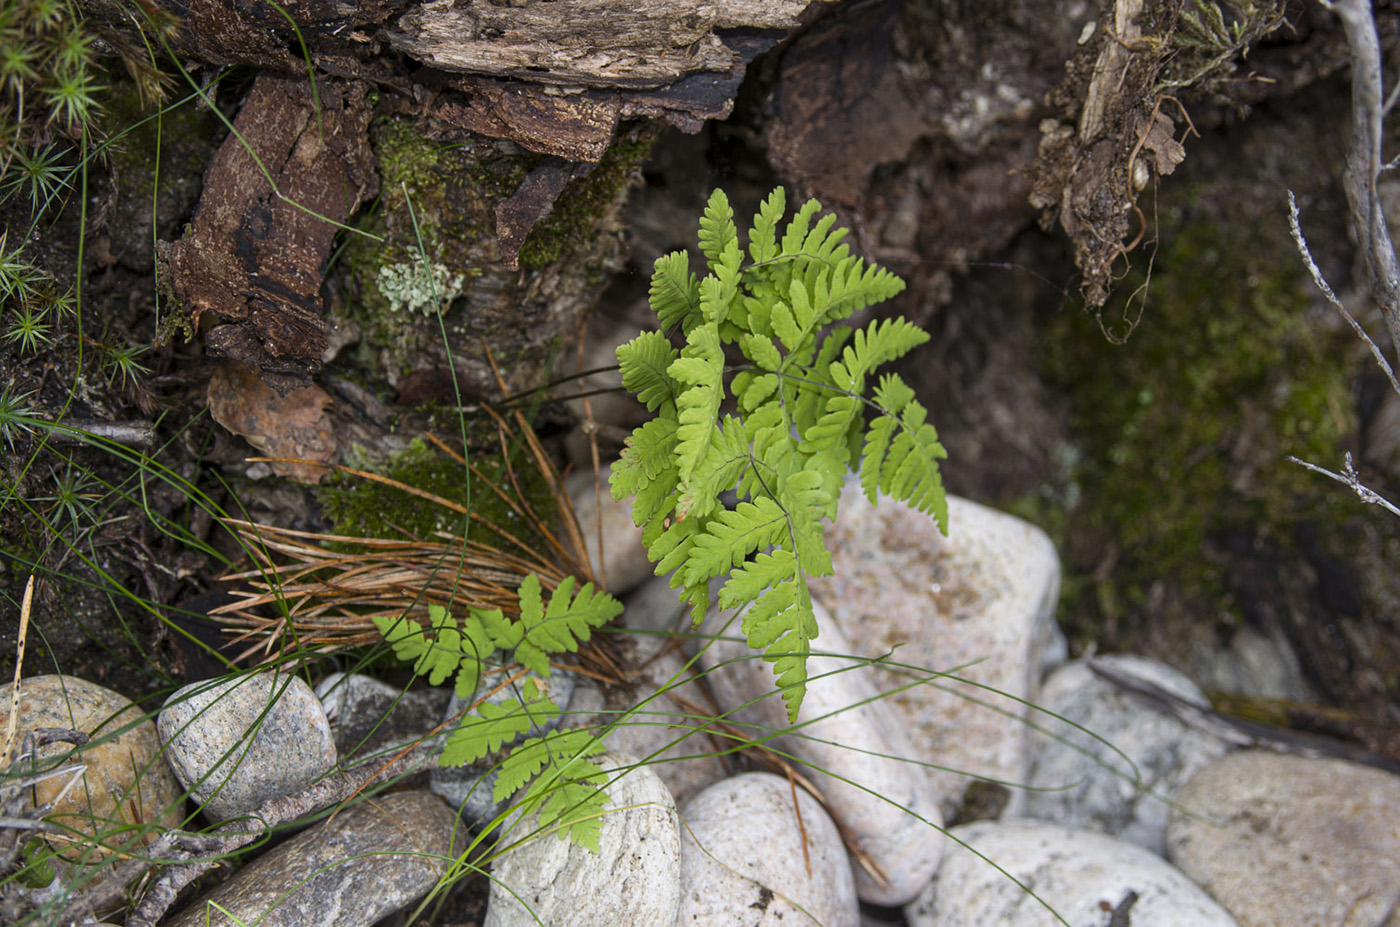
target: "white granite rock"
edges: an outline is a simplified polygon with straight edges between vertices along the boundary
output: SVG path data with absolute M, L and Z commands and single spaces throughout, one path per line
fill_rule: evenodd
M 983 859 L 962 846 L 950 850 L 933 882 L 905 912 L 909 927 L 1043 927 L 1056 922 L 1047 905 L 1072 927 L 1128 926 L 1135 927 L 1236 927 L 1229 914 L 1177 869 L 1141 847 L 1092 832 L 1077 831 L 1042 822 L 1014 821 L 1010 822 L 979 822 L 952 829 L 951 835 L 987 858 Z M 1111 912 L 1127 906 L 1126 917 L 1113 921 Z M 1006 871 L 1000 873 L 987 859 Z
M 749 773 L 719 782 L 695 796 L 683 809 L 681 839 L 682 890 L 677 927 L 776 927 L 780 925 L 816 923 L 825 927 L 857 927 L 860 917 L 851 866 L 835 824 L 817 801 L 803 789 L 793 787 L 786 779 L 766 773 Z
M 177 691 L 167 700 L 158 717 L 157 726 L 172 770 L 209 818 L 220 821 L 255 812 L 263 802 L 297 793 L 331 770 L 337 760 L 337 752 L 323 707 L 311 688 L 299 677 L 273 672 L 257 672 L 191 684 Z
M 606 789 L 609 798 L 596 853 L 545 831 L 507 849 L 495 862 L 485 927 L 674 927 L 680 892 L 680 839 L 676 809 L 672 797 L 656 774 L 623 755 L 607 755 L 598 764 L 605 769 L 616 770 L 618 775 Z M 508 842 L 520 840 L 535 829 L 533 818 L 516 822 L 503 838 Z
M 567 478 L 566 484 L 595 575 L 605 582 L 605 589 L 616 595 L 634 588 L 653 575 L 654 569 L 642 541 L 642 529 L 631 520 L 631 500 L 615 501 L 610 494 L 609 475 L 606 469 L 599 473 L 596 484 L 601 494 L 595 493 L 594 475 L 590 470 L 576 470 Z M 602 556 L 599 555 L 599 535 L 600 513 L 602 529 Z
M 702 727 L 698 714 L 714 711 L 709 698 L 698 680 L 685 666 L 686 660 L 676 641 L 661 636 L 635 635 L 638 679 L 633 713 L 610 731 L 604 739 L 610 750 L 641 758 L 664 782 L 679 805 L 698 792 L 729 775 L 727 765 L 716 753 L 732 745 L 727 741 L 716 741 L 704 733 L 690 733 Z
M 1096 830 L 1133 842 L 1161 856 L 1165 851 L 1165 836 L 1171 800 L 1191 777 L 1230 748 L 1224 741 L 1193 729 L 1097 675 L 1085 661 L 1077 661 L 1060 668 L 1046 680 L 1037 702 L 1036 724 L 1047 732 L 1033 735 L 1034 765 L 1029 785 L 1038 790 L 1026 793 L 1025 815 L 1074 828 Z M 1139 678 L 1207 710 L 1210 702 L 1190 680 L 1166 665 L 1145 658 L 1127 655 L 1098 657 L 1094 660 L 1121 674 Z
M 856 835 L 868 856 L 883 870 L 888 884 L 880 884 L 861 867 L 854 872 L 860 899 L 882 905 L 900 905 L 912 899 L 934 873 L 943 849 L 942 820 L 926 768 L 905 759 L 916 755 L 887 699 L 877 697 L 871 666 L 845 656 L 854 652 L 839 623 L 816 602 L 816 616 L 821 633 L 808 660 L 807 692 L 797 718 L 801 733 L 778 736 L 771 745 L 806 764 L 804 771 L 826 798 L 833 815 Z M 776 693 L 772 670 L 741 640 L 718 637 L 699 657 L 708 670 L 706 678 L 720 708 L 735 709 L 752 702 L 732 716 L 748 726 L 747 734 L 758 739 L 789 727 L 786 705 Z M 704 629 L 712 635 L 722 631 L 730 613 L 717 613 L 708 618 Z M 738 621 L 730 625 L 727 635 L 738 634 Z
M 1029 774 L 1030 728 L 1022 722 L 1029 710 L 1016 699 L 1036 700 L 1042 663 L 1056 636 L 1052 616 L 1059 591 L 1059 562 L 1052 543 L 1040 529 L 1014 517 L 957 497 L 948 496 L 950 537 L 944 538 L 932 518 L 884 497 L 873 507 L 854 480 L 847 480 L 836 523 L 827 533 L 835 574 L 813 580 L 814 593 L 840 621 L 862 657 L 889 655 L 892 662 L 924 671 L 946 671 L 967 682 L 941 676 L 893 695 L 889 702 L 923 762 L 1010 782 L 1024 782 Z M 932 770 L 933 788 L 945 813 L 959 805 L 970 778 L 954 772 Z M 875 687 L 887 693 L 910 683 L 909 674 L 882 668 L 875 671 Z M 1017 812 L 1021 793 L 1013 789 L 1009 813 Z
M 1339 760 L 1310 758 L 1259 751 L 1240 751 L 1216 761 L 1192 779 L 1178 797 L 1182 810 L 1173 813 L 1168 833 L 1168 853 L 1172 861 L 1233 913 L 1243 927 L 1370 927 L 1384 923 L 1400 903 L 1400 776 Z
M 367 927 L 425 895 L 447 871 L 453 858 L 455 818 L 441 800 L 421 790 L 373 797 L 299 834 L 235 872 L 231 878 L 164 923 L 165 927 L 236 927 L 256 924 L 260 927 Z
M 160 835 L 162 829 L 178 827 L 183 815 L 182 791 L 161 755 L 155 723 L 142 719 L 143 711 L 124 695 L 75 676 L 45 675 L 21 679 L 12 758 L 17 757 L 27 735 L 39 728 L 71 729 L 91 736 L 90 742 L 80 749 L 62 741 L 38 748 L 35 768 L 42 771 L 67 754 L 62 766 L 86 765 L 78 780 L 46 818 L 53 823 L 96 838 L 108 849 L 129 848 L 134 839 L 146 844 Z M 73 776 L 65 774 L 44 780 L 34 787 L 29 800 L 38 805 L 54 802 Z M 11 721 L 9 716 L 14 686 L 0 686 L 0 742 Z M 91 843 L 66 842 L 54 844 L 66 857 L 75 859 L 93 852 Z

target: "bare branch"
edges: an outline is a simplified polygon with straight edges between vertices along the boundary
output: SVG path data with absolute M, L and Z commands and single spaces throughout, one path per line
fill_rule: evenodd
M 1400 516 L 1400 509 L 1380 495 L 1362 484 L 1358 473 L 1354 468 L 1351 452 L 1345 454 L 1345 467 L 1341 473 L 1331 471 L 1295 457 L 1289 456 L 1287 460 L 1330 478 L 1349 487 L 1363 502 L 1379 505 L 1395 515 Z
M 1293 239 L 1310 273 L 1315 284 L 1332 306 L 1340 313 L 1360 339 L 1367 345 L 1377 363 L 1385 373 L 1393 389 L 1400 395 L 1400 382 L 1382 352 L 1354 317 L 1335 294 L 1318 267 L 1311 253 L 1300 226 L 1299 213 L 1294 194 L 1290 189 L 1287 193 L 1289 205 L 1289 224 Z
M 1322 0 L 1322 4 L 1341 19 L 1348 43 L 1352 66 L 1352 142 L 1344 175 L 1344 185 L 1357 238 L 1366 261 L 1371 296 L 1381 309 L 1394 346 L 1400 350 L 1400 269 L 1376 187 L 1377 178 L 1383 169 L 1382 134 L 1385 105 L 1382 83 L 1382 62 L 1379 42 L 1369 0 Z

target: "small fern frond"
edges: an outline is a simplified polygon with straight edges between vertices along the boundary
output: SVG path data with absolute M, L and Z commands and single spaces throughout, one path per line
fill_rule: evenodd
M 715 265 L 721 263 L 722 257 L 731 246 L 737 248 L 738 238 L 737 229 L 734 222 L 734 214 L 727 197 L 722 190 L 716 189 L 711 195 L 700 221 L 700 228 L 698 237 L 700 250 L 710 264 Z
M 524 638 L 515 648 L 515 657 L 523 666 L 543 676 L 550 674 L 549 653 L 576 652 L 580 641 L 586 642 L 595 628 L 601 627 L 621 613 L 622 605 L 613 597 L 596 592 L 592 584 L 587 582 L 574 596 L 575 579 L 570 576 L 561 581 L 553 593 L 547 606 L 542 603 L 538 575 L 528 574 L 519 588 L 521 612 L 520 623 L 524 630 Z
M 686 347 L 669 368 L 670 375 L 688 386 L 678 398 L 677 465 L 683 482 L 688 481 L 709 448 L 717 423 L 719 407 L 723 397 L 723 352 L 717 328 L 713 322 L 694 328 Z
M 755 265 L 760 265 L 772 260 L 778 256 L 777 225 L 786 209 L 785 190 L 779 186 L 764 200 L 754 218 L 752 231 L 749 236 L 749 250 L 750 258 Z
M 685 252 L 674 252 L 658 257 L 655 263 L 649 289 L 650 305 L 656 313 L 663 328 L 667 330 L 678 329 L 686 334 L 700 319 L 699 308 L 699 286 L 697 276 L 689 271 L 689 261 Z
M 788 515 L 778 503 L 768 497 L 760 497 L 753 502 L 741 502 L 734 510 L 722 510 L 709 520 L 704 533 L 696 535 L 686 566 L 686 585 L 695 585 L 735 568 L 754 552 L 785 540 L 789 533 Z
M 653 413 L 670 404 L 672 408 L 682 387 L 666 371 L 679 355 L 662 332 L 643 332 L 632 340 L 618 347 L 616 351 L 624 388 L 631 392 Z
M 460 766 L 472 764 L 501 749 L 504 745 L 533 730 L 542 730 L 547 723 L 562 712 L 558 706 L 533 685 L 526 685 L 524 699 L 507 699 L 499 703 L 487 701 L 481 703 L 475 716 L 468 715 L 447 739 L 440 761 L 442 766 Z

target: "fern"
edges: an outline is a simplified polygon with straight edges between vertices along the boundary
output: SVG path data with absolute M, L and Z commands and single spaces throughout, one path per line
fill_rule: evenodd
M 413 672 L 437 686 L 455 675 L 455 690 L 462 699 L 477 700 L 485 665 L 516 663 L 544 678 L 550 675 L 549 655 L 574 651 L 598 629 L 617 616 L 623 608 L 616 599 L 586 584 L 574 594 L 575 579 L 565 578 L 545 602 L 538 576 L 529 574 L 519 588 L 520 619 L 512 622 L 500 610 L 469 607 L 460 622 L 441 606 L 429 605 L 427 628 L 410 618 L 375 617 L 375 624 L 400 660 L 413 663 Z M 554 731 L 522 741 L 502 762 L 495 797 L 498 802 L 514 796 L 523 812 L 539 811 L 541 826 L 557 825 L 563 836 L 597 851 L 598 816 L 607 804 L 598 786 L 602 773 L 585 758 L 603 749 L 589 731 Z M 440 759 L 441 766 L 458 766 L 478 762 L 527 734 L 540 731 L 562 713 L 539 678 L 529 678 L 517 695 L 480 703 L 449 736 Z
M 901 317 L 860 327 L 836 324 L 903 291 L 898 277 L 849 253 L 844 230 L 811 199 L 779 231 L 787 204 L 781 187 L 763 201 L 742 248 L 731 205 L 721 190 L 713 193 L 700 222 L 699 245 L 709 272 L 697 282 L 684 252 L 671 253 L 657 260 L 649 293 L 662 327 L 683 341 L 678 349 L 664 333 L 647 333 L 617 350 L 624 383 L 657 417 L 635 430 L 611 472 L 613 496 L 634 499 L 632 511 L 658 574 L 667 574 L 698 625 L 710 604 L 710 581 L 722 577 L 719 606 L 746 609 L 742 625 L 749 643 L 772 663 L 792 720 L 805 694 L 807 657 L 818 630 L 807 578 L 832 572 L 824 537 L 847 471 L 859 472 L 862 489 L 873 500 L 882 492 L 933 516 L 946 533 L 947 509 L 937 461 L 947 456 L 914 393 L 896 374 L 885 374 L 873 392 L 866 388 L 876 369 L 927 341 L 928 335 Z M 747 362 L 735 369 L 725 366 L 726 347 L 735 346 Z M 734 412 L 721 415 L 726 399 L 734 399 Z M 728 506 L 720 501 L 730 491 L 738 498 Z

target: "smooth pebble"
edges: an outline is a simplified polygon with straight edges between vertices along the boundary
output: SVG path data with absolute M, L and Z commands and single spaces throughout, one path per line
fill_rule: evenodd
M 861 922 L 851 865 L 836 827 L 828 814 L 811 795 L 780 777 L 765 773 L 748 773 L 716 783 L 694 797 L 682 809 L 681 853 L 682 887 L 677 927 L 775 927 L 779 925 L 816 923 L 825 927 L 855 927 Z
M 158 729 L 173 771 L 206 815 L 216 822 L 253 813 L 265 802 L 298 793 L 331 770 L 337 762 L 337 752 L 323 706 L 311 688 L 297 676 L 264 671 L 191 684 L 172 694 L 159 714 Z
M 1371 927 L 1385 922 L 1400 902 L 1400 776 L 1350 762 L 1250 750 L 1233 753 L 1211 764 L 1190 781 L 1178 796 L 1179 810 L 1173 813 L 1168 833 L 1168 857 L 1234 914 L 1243 927 Z
M 1017 821 L 1009 822 L 979 822 L 951 829 L 952 838 L 975 849 L 980 857 L 962 846 L 950 851 L 933 882 L 905 912 L 909 927 L 1042 927 L 1057 922 L 1046 906 L 1073 927 L 1129 924 L 1133 927 L 1237 927 L 1229 914 L 1177 869 L 1139 846 L 1093 832 L 1073 830 L 1044 822 Z M 1114 910 L 1126 908 L 1114 921 Z

